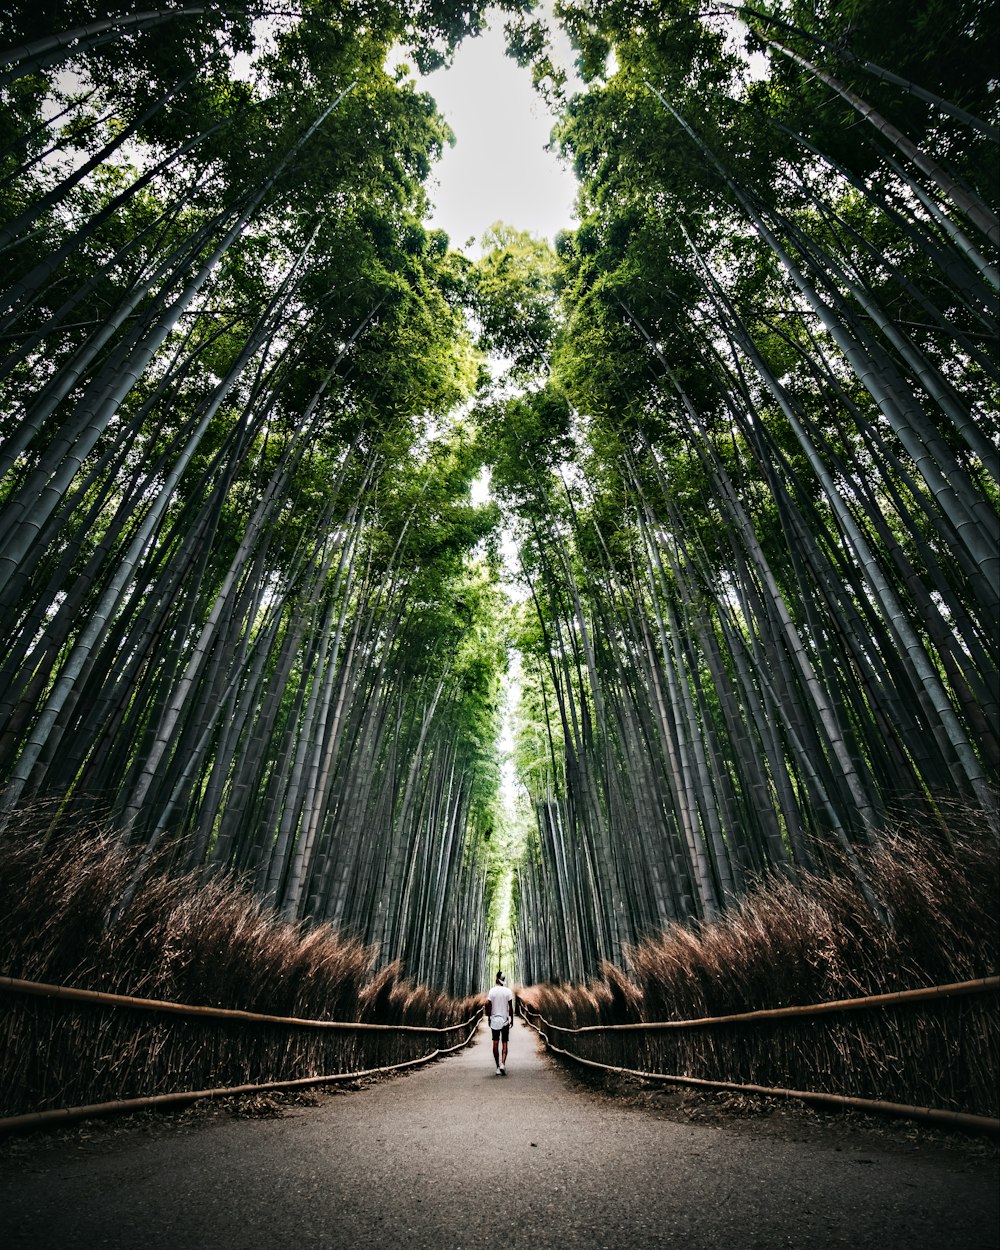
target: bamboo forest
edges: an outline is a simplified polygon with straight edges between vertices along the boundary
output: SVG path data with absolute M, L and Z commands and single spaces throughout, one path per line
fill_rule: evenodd
M 153 5 L 0 0 L 0 870 L 10 907 L 0 929 L 5 976 L 279 1014 L 459 1022 L 501 966 L 536 1006 L 592 1019 L 656 1019 L 680 1009 L 661 969 L 724 933 L 736 967 L 766 929 L 761 967 L 787 959 L 766 907 L 836 897 L 841 919 L 803 939 L 802 968 L 816 968 L 845 934 L 868 933 L 881 982 L 845 973 L 835 990 L 796 973 L 738 1010 L 995 975 L 1000 698 L 998 6 L 986 0 L 581 0 L 542 5 L 523 0 L 154 0 Z M 577 178 L 576 218 L 551 240 L 501 219 L 473 246 L 429 225 L 436 166 L 454 138 L 424 80 L 491 24 L 552 119 L 551 147 Z M 320 940 L 355 959 L 329 1004 Z M 919 892 L 928 901 L 919 943 L 908 920 Z M 288 943 L 286 972 L 261 935 Z

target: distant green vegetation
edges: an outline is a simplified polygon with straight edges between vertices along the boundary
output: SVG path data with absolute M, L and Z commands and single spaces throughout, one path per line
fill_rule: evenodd
M 484 976 L 487 915 L 496 874 L 485 853 L 497 817 L 499 689 L 506 662 L 506 601 L 495 586 L 494 507 L 472 505 L 469 490 L 483 463 L 475 431 L 452 416 L 479 385 L 483 365 L 465 323 L 469 265 L 425 226 L 425 180 L 449 133 L 428 97 L 382 67 L 400 41 L 427 68 L 480 23 L 483 6 L 428 3 L 289 5 L 166 7 L 123 18 L 118 6 L 64 5 L 66 32 L 58 39 L 28 7 L 4 6 L 4 36 L 13 40 L 2 83 L 3 245 L 0 543 L 0 774 L 8 814 L 43 796 L 104 812 L 143 852 L 110 922 L 115 923 L 164 843 L 175 869 L 236 871 L 285 918 L 327 923 L 380 946 L 384 961 L 404 956 L 408 974 L 463 993 Z
M 498 222 L 474 262 L 427 225 L 426 181 L 450 133 L 431 100 L 394 64 L 399 50 L 429 69 L 483 26 L 485 3 L 252 2 L 145 9 L 66 3 L 62 33 L 29 6 L 0 4 L 8 51 L 0 57 L 0 798 L 7 840 L 37 800 L 104 814 L 137 853 L 106 923 L 119 924 L 153 864 L 205 878 L 232 871 L 286 920 L 329 924 L 454 996 L 472 991 L 501 959 L 524 979 L 583 979 L 665 924 L 714 919 L 771 873 L 792 880 L 842 864 L 877 922 L 892 920 L 864 865 L 890 814 L 905 804 L 949 853 L 945 799 L 980 808 L 994 829 L 1000 776 L 998 466 L 996 5 L 857 0 L 850 4 L 559 3 L 554 10 L 577 48 L 585 88 L 571 97 L 529 3 L 502 3 L 510 49 L 559 110 L 554 139 L 580 177 L 579 226 L 550 244 Z M 522 807 L 505 811 L 500 747 L 509 660 L 521 653 L 513 747 Z M 493 497 L 472 503 L 485 470 Z
M 997 277 L 998 101 L 991 49 L 998 34 L 998 7 L 862 0 L 848 5 L 639 3 L 557 4 L 578 49 L 587 89 L 567 100 L 555 136 L 580 178 L 579 223 L 536 268 L 552 275 L 559 304 L 508 317 L 506 324 L 530 327 L 506 353 L 536 372 L 526 392 L 487 412 L 486 429 L 497 432 L 496 495 L 517 528 L 532 604 L 519 633 L 526 677 L 520 762 L 538 814 L 538 832 L 518 876 L 519 946 L 523 979 L 585 979 L 603 957 L 621 965 L 627 945 L 676 921 L 712 920 L 762 878 L 846 866 L 873 915 L 891 921 L 860 857 L 896 811 L 915 812 L 949 855 L 945 797 L 962 796 L 996 833 L 1000 769 Z

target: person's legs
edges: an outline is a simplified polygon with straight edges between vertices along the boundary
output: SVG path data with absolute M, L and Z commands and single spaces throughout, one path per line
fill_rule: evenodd
M 499 1050 L 500 1044 L 500 1037 L 501 1035 L 499 1030 L 491 1030 L 492 1034 L 492 1047 L 494 1063 L 499 1073 L 501 1063 Z

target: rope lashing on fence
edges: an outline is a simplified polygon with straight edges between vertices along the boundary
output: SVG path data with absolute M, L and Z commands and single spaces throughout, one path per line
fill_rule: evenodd
M 602 1032 L 684 1029 L 726 1024 L 818 1015 L 931 1000 L 938 998 L 955 997 L 1000 990 L 1000 976 L 992 976 L 938 986 L 811 1004 L 681 1020 L 581 1026 L 575 1027 L 558 1025 L 546 1020 L 547 1026 L 558 1032 L 576 1034 Z M 541 1017 L 533 1008 L 527 1007 L 532 1013 Z
M 118 1101 L 47 1110 L 0 1118 L 0 1133 L 70 1123 L 83 1119 L 131 1112 L 159 1106 L 182 1104 L 207 1098 L 215 1098 L 344 1082 L 388 1073 L 424 1064 L 467 1046 L 479 1026 L 480 1017 L 477 1012 L 469 1035 L 453 1046 L 436 1049 L 422 1057 L 389 1066 L 286 1080 L 193 1091 L 182 1091 Z
M 350 1031 L 378 1031 L 428 1033 L 452 1033 L 468 1028 L 474 1019 L 478 1020 L 480 1013 L 459 1024 L 448 1026 L 433 1026 L 322 1020 L 280 1016 L 241 1010 L 192 1005 L 54 985 L 0 976 L 0 990 L 52 999 L 93 1003 L 107 1006 L 169 1013 L 195 1017 L 266 1023 L 295 1027 Z
M 583 1066 L 643 1080 L 795 1099 L 876 1114 L 885 1114 L 1000 1135 L 1000 1119 L 946 1109 L 915 1106 L 838 1094 L 713 1080 L 676 1074 L 667 1074 L 606 1064 L 580 1056 L 552 1042 L 545 1029 L 567 1033 L 606 1032 L 644 1029 L 687 1028 L 788 1017 L 815 1016 L 870 1007 L 886 1006 L 997 991 L 1000 987 L 1000 977 L 994 976 L 942 986 L 808 1005 L 678 1021 L 572 1027 L 555 1025 L 521 999 L 518 1004 L 519 1012 L 526 1023 L 538 1033 L 550 1051 Z M 540 1023 L 536 1024 L 530 1018 L 532 1014 Z

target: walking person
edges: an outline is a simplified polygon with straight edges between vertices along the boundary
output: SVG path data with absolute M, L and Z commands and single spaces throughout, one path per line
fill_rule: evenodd
M 489 992 L 485 1010 L 488 1015 L 492 1037 L 492 1048 L 497 1075 L 506 1075 L 509 1034 L 513 1019 L 513 993 L 506 983 L 506 978 L 502 971 L 498 971 L 495 984 Z M 500 1049 L 502 1043 L 502 1055 Z

